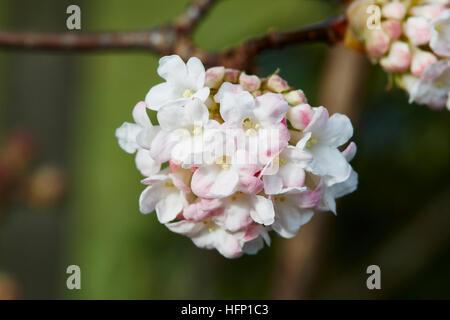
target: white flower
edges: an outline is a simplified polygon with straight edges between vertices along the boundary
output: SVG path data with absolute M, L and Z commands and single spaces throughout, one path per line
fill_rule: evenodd
M 276 214 L 275 222 L 273 223 L 272 228 L 281 236 L 285 238 L 292 238 L 297 234 L 300 227 L 309 222 L 314 214 L 313 208 L 317 205 L 320 199 L 320 194 L 319 190 L 309 190 L 305 187 L 301 188 L 292 187 L 294 188 L 290 188 L 284 189 L 282 193 L 272 196 Z
M 431 30 L 431 35 L 430 46 L 433 51 L 438 55 L 445 57 L 450 57 L 450 9 L 447 9 L 431 22 L 432 29 Z
M 158 74 L 167 81 L 151 88 L 146 97 L 145 100 L 149 108 L 156 111 L 164 106 L 171 105 L 182 106 L 188 102 L 193 97 L 200 99 L 201 101 L 205 101 L 209 95 L 209 87 L 204 87 L 205 81 L 205 68 L 199 59 L 195 57 L 190 58 L 186 65 L 178 55 L 172 55 L 163 57 L 159 60 Z
M 439 109 L 445 107 L 447 103 L 450 90 L 450 59 L 446 59 L 435 62 L 427 67 L 418 81 L 415 81 L 410 90 L 410 102 L 416 101 L 415 102 L 428 105 L 433 108 Z
M 194 165 L 195 160 L 201 161 L 206 158 L 210 158 L 215 149 L 216 143 L 220 143 L 221 139 L 215 139 L 220 133 L 218 129 L 220 124 L 217 121 L 209 119 L 209 113 L 207 108 L 201 100 L 194 98 L 187 103 L 184 107 L 177 105 L 169 105 L 162 108 L 158 111 L 157 117 L 162 130 L 157 134 L 152 143 L 151 150 L 152 157 L 162 162 L 172 160 L 188 167 Z
M 351 167 L 345 158 L 337 148 L 347 142 L 353 134 L 353 128 L 349 119 L 345 115 L 339 114 L 335 114 L 330 117 L 327 110 L 323 107 L 313 108 L 314 114 L 310 122 L 303 132 L 303 138 L 297 143 L 297 147 L 301 149 L 305 148 L 313 155 L 313 160 L 309 166 L 309 170 L 316 175 L 324 177 L 327 186 L 344 181 L 348 178 L 351 172 Z
M 328 187 L 324 186 L 320 186 L 323 188 L 323 192 L 321 200 L 318 205 L 318 209 L 326 211 L 331 211 L 335 214 L 337 214 L 336 209 L 336 199 L 344 196 L 355 191 L 357 187 L 358 183 L 358 176 L 356 172 L 352 169 L 349 178 L 342 182 L 333 185 Z M 342 153 L 347 161 L 351 161 L 356 153 L 356 145 L 352 141 L 348 146 Z
M 159 126 L 153 126 L 146 112 L 146 104 L 143 102 L 139 102 L 134 108 L 132 114 L 136 123 L 132 123 L 124 122 L 116 131 L 116 137 L 121 148 L 128 153 L 134 153 L 137 151 L 135 160 L 137 167 L 144 176 L 148 176 L 153 175 L 159 172 L 161 166 L 160 162 L 154 160 L 150 155 L 148 150 L 154 138 L 160 130 Z
M 265 193 L 269 195 L 281 193 L 284 189 L 294 187 L 298 188 L 303 187 L 305 179 L 305 171 L 312 159 L 312 154 L 294 146 L 287 146 L 280 154 L 275 157 L 262 173 L 263 177 Z M 275 173 L 266 174 L 267 169 L 271 171 L 275 170 Z
M 242 149 L 240 150 L 233 150 L 232 154 L 228 155 L 221 155 L 216 159 L 214 163 L 209 164 L 199 167 L 194 173 L 192 179 L 192 190 L 198 196 L 204 198 L 224 198 L 229 196 L 237 191 L 240 191 L 251 194 L 257 194 L 263 189 L 263 183 L 259 178 L 254 175 L 261 170 L 261 166 L 257 164 L 255 160 L 250 159 L 249 153 Z
M 223 228 L 214 218 L 200 222 L 195 222 L 184 220 L 165 224 L 173 232 L 181 234 L 191 238 L 195 245 L 201 248 L 210 249 L 215 249 L 226 258 L 236 258 L 245 253 L 250 254 L 256 254 L 263 246 L 265 241 L 270 246 L 270 239 L 265 228 L 258 225 L 251 225 L 245 230 L 235 232 L 231 232 Z
M 176 172 L 169 173 L 168 169 L 164 169 L 160 174 L 149 177 L 141 182 L 149 186 L 141 193 L 139 201 L 140 210 L 142 214 L 147 214 L 155 210 L 159 221 L 162 223 L 166 223 L 175 219 L 182 211 L 184 207 L 188 205 L 187 195 L 190 191 L 189 186 L 190 174 L 189 170 L 180 170 Z

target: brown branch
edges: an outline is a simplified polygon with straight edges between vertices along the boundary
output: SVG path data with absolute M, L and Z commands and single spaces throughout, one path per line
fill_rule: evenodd
M 199 0 L 193 2 L 183 14 L 179 16 L 179 17 L 175 22 L 175 27 L 181 31 L 188 32 L 192 31 L 195 27 L 202 19 L 208 12 L 211 7 L 218 1 L 216 0 Z
M 191 34 L 197 24 L 217 0 L 197 0 L 172 24 L 151 29 L 146 31 L 131 32 L 79 33 L 72 32 L 60 33 L 14 32 L 0 31 L 0 48 L 9 49 L 64 51 L 128 50 L 133 49 L 153 52 L 160 55 L 177 54 L 186 59 L 192 56 L 197 56 L 208 66 L 221 65 L 245 70 L 249 67 L 254 56 L 265 49 L 276 49 L 292 44 L 317 41 L 333 44 L 343 39 L 346 27 L 346 20 L 344 16 L 340 16 L 315 25 L 309 26 L 288 32 L 278 32 L 272 31 L 261 37 L 248 40 L 234 47 L 218 52 L 204 50 L 195 46 L 192 41 Z

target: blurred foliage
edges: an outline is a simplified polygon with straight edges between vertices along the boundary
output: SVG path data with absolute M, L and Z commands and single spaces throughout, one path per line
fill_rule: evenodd
M 62 145 L 49 144 L 43 152 L 48 155 L 65 150 L 64 163 L 69 174 L 70 194 L 66 209 L 69 219 L 61 227 L 63 233 L 59 249 L 63 253 L 53 274 L 37 273 L 32 276 L 54 282 L 58 295 L 49 297 L 77 298 L 146 299 L 267 298 L 277 275 L 274 270 L 276 251 L 280 240 L 273 234 L 274 245 L 261 251 L 257 256 L 248 256 L 235 260 L 226 260 L 214 251 L 199 250 L 186 238 L 172 233 L 158 223 L 155 215 L 140 215 L 138 208 L 138 196 L 143 187 L 139 182 L 141 178 L 134 166 L 134 158 L 119 149 L 113 132 L 124 121 L 131 121 L 131 109 L 139 100 L 143 100 L 149 88 L 161 81 L 156 73 L 158 57 L 148 53 L 115 53 L 73 54 L 69 58 L 51 54 L 39 54 L 37 59 L 46 59 L 48 65 L 62 61 L 71 65 L 68 76 L 73 80 L 70 86 L 70 105 L 61 107 L 69 110 L 66 118 L 60 120 L 69 132 Z M 347 269 L 359 270 L 364 277 L 367 256 L 406 223 L 441 190 L 449 186 L 450 115 L 447 111 L 435 112 L 425 107 L 407 104 L 407 95 L 399 90 L 385 91 L 387 79 L 378 67 L 372 67 L 361 104 L 359 123 L 355 123 L 355 139 L 360 149 L 353 163 L 361 178 L 358 191 L 339 202 L 339 216 L 332 221 L 324 266 L 316 296 L 320 298 L 322 287 Z M 209 49 L 222 49 L 273 28 L 285 30 L 332 16 L 338 9 L 328 0 L 247 0 L 227 0 L 219 3 L 199 27 L 194 39 L 199 46 Z M 39 1 L 40 12 L 50 11 L 48 19 L 36 16 L 11 22 L 6 13 L 14 10 L 33 15 L 34 1 L 24 1 L 21 6 L 11 1 L 0 1 L 0 28 L 37 30 L 64 30 L 66 5 L 78 3 L 82 7 L 82 31 L 142 29 L 169 21 L 181 13 L 189 1 L 138 0 L 130 2 L 114 0 L 80 1 Z M 327 47 L 319 44 L 295 46 L 279 51 L 268 51 L 257 57 L 260 76 L 280 68 L 281 74 L 292 86 L 303 89 L 314 106 L 316 101 L 318 79 Z M 383 297 L 449 297 L 444 288 L 450 285 L 447 271 L 450 264 L 450 258 L 443 254 L 437 261 L 430 261 L 427 268 L 407 287 Z M 78 264 L 82 271 L 82 290 L 74 293 L 65 289 L 65 265 Z M 3 65 L 19 54 L 8 52 L 0 55 L 0 115 L 15 106 L 3 102 L 7 80 Z M 1 116 L 0 129 L 9 129 L 9 119 Z M 61 115 L 49 113 L 36 118 L 37 122 Z M 45 107 L 44 102 L 37 101 L 33 108 Z M 344 287 L 339 298 L 348 298 Z M 59 130 L 52 130 L 47 135 L 59 135 Z M 55 71 L 50 66 L 43 77 Z M 21 115 L 15 113 L 16 122 L 20 123 Z M 24 83 L 16 78 L 15 87 Z M 27 60 L 33 54 L 23 55 Z

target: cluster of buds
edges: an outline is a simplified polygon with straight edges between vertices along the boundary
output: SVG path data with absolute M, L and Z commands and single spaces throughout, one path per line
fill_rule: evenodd
M 355 0 L 349 8 L 347 13 L 350 24 L 350 31 L 355 38 L 362 42 L 369 56 L 374 62 L 379 63 L 384 70 L 391 75 L 394 83 L 408 91 L 410 98 L 410 102 L 425 104 L 434 109 L 450 108 L 450 0 Z
M 254 254 L 270 242 L 269 231 L 273 230 L 286 239 L 296 235 L 299 229 L 311 219 L 315 211 L 336 211 L 335 199 L 354 191 L 357 186 L 357 175 L 349 163 L 356 153 L 356 145 L 352 142 L 347 144 L 353 133 L 351 122 L 345 115 L 337 114 L 330 116 L 324 107 L 310 107 L 302 90 L 294 90 L 277 73 L 263 79 L 237 70 L 215 67 L 206 70 L 199 59 L 193 57 L 186 63 L 177 55 L 161 57 L 157 73 L 167 81 L 151 88 L 144 102 L 138 102 L 132 113 L 135 123 L 124 122 L 116 131 L 119 144 L 127 153 L 136 153 L 135 163 L 144 178 L 141 182 L 147 186 L 139 198 L 140 211 L 145 214 L 155 211 L 159 221 L 172 231 L 189 237 L 198 247 L 218 250 L 224 257 L 235 258 L 245 254 Z M 159 126 L 152 124 L 148 116 L 147 109 L 156 111 Z M 347 143 L 345 149 L 337 149 Z

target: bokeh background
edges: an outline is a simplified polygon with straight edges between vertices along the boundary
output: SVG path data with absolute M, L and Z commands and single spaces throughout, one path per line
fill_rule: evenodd
M 323 104 L 333 112 L 344 112 L 352 118 L 359 151 L 352 164 L 360 176 L 360 189 L 338 202 L 338 216 L 319 212 L 294 240 L 283 240 L 272 234 L 273 245 L 254 256 L 245 256 L 237 260 L 227 260 L 216 252 L 196 248 L 189 239 L 171 233 L 158 222 L 155 215 L 140 215 L 138 208 L 138 195 L 143 188 L 132 157 L 118 147 L 113 131 L 124 121 L 131 121 L 131 110 L 136 102 L 143 99 L 149 88 L 160 81 L 156 73 L 158 56 L 143 52 L 74 53 L 46 53 L 0 50 L 0 298 L 51 299 L 255 299 L 267 298 L 408 299 L 450 298 L 450 166 L 450 111 L 430 111 L 424 106 L 408 105 L 406 93 L 396 89 L 386 91 L 388 80 L 379 67 L 370 65 L 362 54 L 320 44 L 300 44 L 281 50 L 265 52 L 256 57 L 258 75 L 266 75 L 279 68 L 283 77 L 293 86 L 304 90 L 313 106 Z M 82 12 L 82 31 L 123 30 L 141 29 L 171 21 L 186 8 L 188 0 L 81 1 L 51 0 L 0 0 L 0 28 L 4 30 L 65 31 L 66 7 L 78 3 Z M 222 0 L 198 27 L 194 38 L 197 45 L 207 49 L 224 49 L 250 37 L 262 34 L 271 28 L 286 30 L 319 21 L 343 11 L 335 2 L 330 0 Z M 72 263 L 81 266 L 82 289 L 71 291 L 66 288 L 66 267 Z M 381 266 L 382 290 L 369 291 L 366 286 L 366 267 L 373 264 Z

